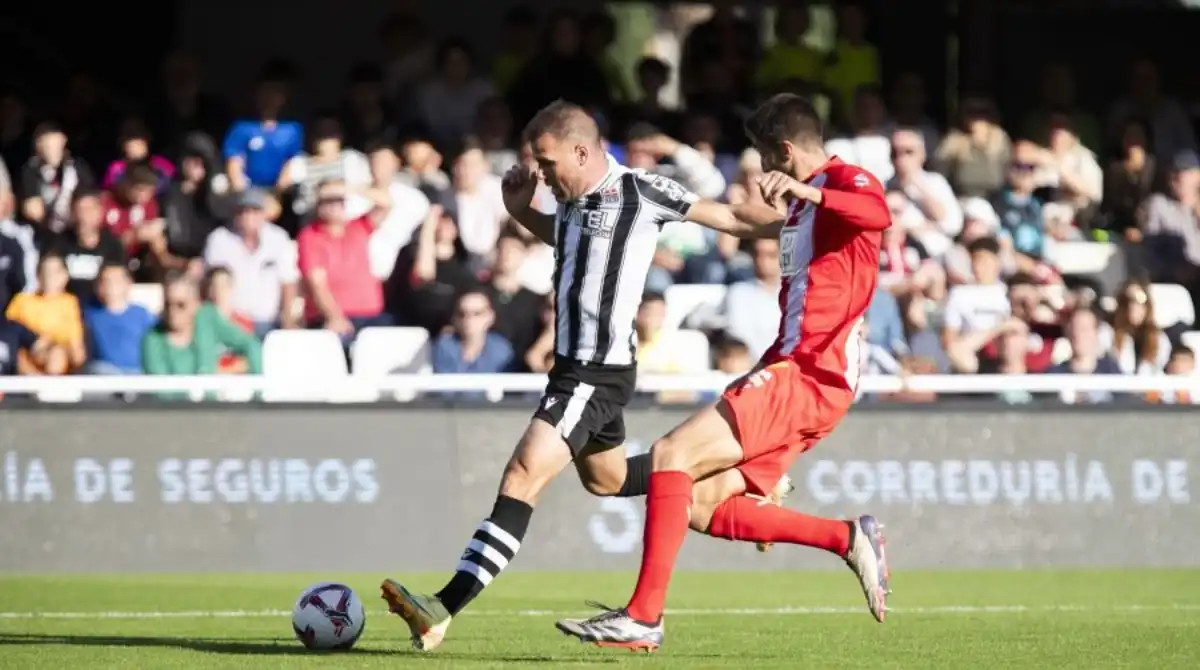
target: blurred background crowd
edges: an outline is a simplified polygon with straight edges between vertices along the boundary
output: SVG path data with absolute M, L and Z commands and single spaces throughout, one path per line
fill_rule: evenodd
M 827 152 L 868 169 L 884 183 L 894 224 L 885 234 L 879 290 L 868 315 L 867 372 L 890 374 L 955 373 L 1192 374 L 1196 341 L 1191 330 L 1200 289 L 1200 98 L 1195 87 L 1166 81 L 1158 58 L 1125 53 L 1095 106 L 1076 62 L 1043 57 L 1020 72 L 1030 103 L 1013 113 L 986 84 L 953 90 L 920 69 L 890 68 L 876 38 L 883 30 L 877 3 L 774 3 L 747 8 L 722 2 L 651 11 L 661 29 L 629 45 L 614 14 L 507 5 L 501 23 L 487 27 L 499 46 L 484 56 L 471 38 L 433 31 L 414 11 L 397 11 L 361 32 L 363 44 L 336 97 L 294 105 L 305 89 L 304 70 L 286 53 L 260 64 L 248 95 L 231 99 L 207 88 L 203 58 L 167 49 L 141 92 L 119 96 L 90 68 L 74 71 L 52 95 L 5 79 L 0 107 L 0 375 L 257 373 L 276 359 L 304 366 L 308 348 L 336 340 L 349 365 L 445 373 L 542 372 L 552 362 L 551 250 L 508 219 L 500 197 L 499 174 L 528 155 L 518 130 L 539 107 L 559 97 L 585 105 L 598 119 L 612 155 L 621 163 L 670 176 L 703 197 L 735 202 L 760 197 L 754 181 L 763 168 L 741 132 L 741 119 L 762 97 L 783 90 L 812 95 L 827 119 Z M 778 248 L 773 240 L 746 244 L 685 222 L 664 228 L 637 322 L 642 372 L 743 372 L 771 344 L 777 329 Z M 1191 402 L 1184 394 L 1152 394 L 1150 401 Z M 540 191 L 537 207 L 552 212 L 553 196 Z

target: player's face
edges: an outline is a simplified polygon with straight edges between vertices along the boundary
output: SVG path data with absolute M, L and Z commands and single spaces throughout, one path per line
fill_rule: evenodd
M 532 143 L 533 157 L 544 181 L 553 193 L 557 200 L 565 202 L 580 197 L 589 186 L 582 181 L 582 166 L 586 159 L 586 150 L 571 142 L 564 142 L 546 134 L 539 137 Z

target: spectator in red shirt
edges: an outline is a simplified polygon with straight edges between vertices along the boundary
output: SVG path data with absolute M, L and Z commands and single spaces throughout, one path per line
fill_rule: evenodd
M 317 187 L 317 218 L 297 237 L 299 266 L 305 289 L 305 320 L 310 328 L 323 328 L 338 333 L 348 344 L 356 331 L 366 327 L 391 325 L 391 318 L 385 313 L 382 284 L 372 273 L 369 258 L 369 240 L 379 221 L 379 207 L 367 216 L 349 220 L 345 208 L 346 184 L 339 180 L 326 180 Z
M 161 280 L 161 264 L 157 261 L 166 254 L 165 226 L 155 198 L 160 176 L 147 164 L 136 164 L 129 167 L 122 175 L 113 191 L 104 194 L 101 199 L 105 224 L 109 231 L 120 239 L 130 258 L 137 260 L 134 269 L 136 280 L 144 282 Z

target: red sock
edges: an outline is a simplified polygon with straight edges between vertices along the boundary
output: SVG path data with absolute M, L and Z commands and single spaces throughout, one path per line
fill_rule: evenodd
M 710 536 L 742 541 L 787 543 L 819 548 L 843 556 L 848 552 L 850 537 L 850 526 L 844 521 L 814 517 L 792 510 L 743 496 L 736 496 L 721 503 L 714 512 L 708 530 Z
M 635 592 L 627 607 L 628 614 L 637 621 L 656 622 L 665 608 L 666 592 L 677 556 L 688 530 L 692 488 L 694 483 L 692 477 L 682 471 L 663 471 L 651 473 L 647 498 L 647 511 L 644 531 L 642 563 Z

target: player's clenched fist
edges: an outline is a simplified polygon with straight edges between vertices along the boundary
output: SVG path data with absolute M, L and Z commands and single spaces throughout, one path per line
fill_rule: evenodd
M 781 172 L 774 171 L 763 175 L 758 178 L 758 185 L 765 201 L 773 206 L 786 205 L 794 199 L 809 199 L 809 192 L 812 188 Z
M 509 213 L 515 216 L 519 213 L 527 209 L 533 198 L 539 179 L 536 171 L 527 166 L 521 165 L 513 165 L 502 178 L 502 193 L 505 206 Z

